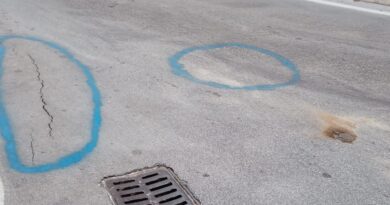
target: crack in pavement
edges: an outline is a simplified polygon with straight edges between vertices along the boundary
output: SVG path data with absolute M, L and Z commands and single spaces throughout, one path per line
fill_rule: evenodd
M 54 118 L 46 108 L 47 104 L 44 98 L 43 91 L 44 86 L 45 88 L 44 81 L 44 80 L 40 78 L 41 74 L 39 68 L 39 67 L 36 62 L 34 58 L 29 54 L 28 55 L 29 57 L 36 69 L 37 74 L 37 78 L 41 85 L 40 92 L 40 98 L 43 105 L 42 108 L 49 117 L 50 118 L 50 122 L 48 124 L 49 129 L 49 133 L 48 133 L 50 137 L 53 137 L 52 133 L 53 129 L 52 130 L 52 125 Z
M 34 167 L 35 163 L 35 153 L 33 144 L 33 140 L 34 142 L 32 134 L 30 134 L 31 140 L 30 144 L 32 155 L 31 162 L 32 160 L 32 164 Z

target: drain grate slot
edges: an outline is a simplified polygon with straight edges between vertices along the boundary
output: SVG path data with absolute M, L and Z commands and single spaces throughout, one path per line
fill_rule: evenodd
M 150 178 L 158 175 L 158 173 L 156 173 L 142 177 L 144 179 Z
M 134 196 L 139 195 L 145 193 L 143 192 L 134 192 L 136 193 L 132 193 L 120 195 L 121 197 L 122 198 Z
M 141 187 L 137 185 L 133 185 L 135 186 L 131 186 L 120 189 L 117 189 L 117 191 L 125 191 L 135 189 Z
M 165 195 L 173 193 L 177 191 L 177 189 L 171 189 L 171 190 L 160 193 L 155 195 L 156 198 L 158 198 Z
M 134 204 L 138 202 L 146 201 L 149 199 L 147 198 L 143 198 L 139 199 L 135 199 L 123 202 L 126 204 Z
M 177 195 L 177 196 L 172 197 L 159 202 L 160 204 L 164 204 L 181 198 L 183 197 L 181 195 Z
M 150 191 L 154 191 L 158 190 L 171 186 L 172 184 L 170 181 L 169 183 L 155 187 L 150 189 Z
M 157 165 L 153 167 L 134 171 L 123 175 L 104 178 L 102 184 L 108 191 L 112 200 L 115 205 L 200 205 L 201 203 L 192 194 L 186 185 L 176 175 L 171 168 L 161 165 Z
M 168 179 L 167 177 L 162 177 L 164 178 L 160 178 L 156 180 L 147 182 L 148 183 L 145 183 L 147 186 L 160 182 L 164 181 Z
M 123 181 L 115 182 L 112 184 L 117 185 L 129 183 L 136 182 L 133 180 L 127 180 Z

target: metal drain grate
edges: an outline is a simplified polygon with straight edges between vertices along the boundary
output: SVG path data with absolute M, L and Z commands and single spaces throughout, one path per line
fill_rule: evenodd
M 104 178 L 102 184 L 108 191 L 110 193 L 110 197 L 115 205 L 200 205 L 200 202 L 192 194 L 188 188 L 177 176 L 172 169 L 162 165 L 157 165 L 153 167 L 134 171 L 123 175 Z

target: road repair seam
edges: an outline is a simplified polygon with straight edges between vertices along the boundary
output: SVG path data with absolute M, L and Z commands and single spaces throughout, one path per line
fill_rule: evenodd
M 388 16 L 390 16 L 390 12 L 383 11 L 379 10 L 366 8 L 355 6 L 350 5 L 341 3 L 334 2 L 326 0 L 307 0 L 305 1 L 321 4 L 326 5 L 343 8 L 359 11 L 375 14 L 383 15 Z

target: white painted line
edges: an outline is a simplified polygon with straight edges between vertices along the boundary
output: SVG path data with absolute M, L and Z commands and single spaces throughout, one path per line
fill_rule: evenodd
M 383 11 L 379 10 L 366 8 L 355 6 L 350 5 L 346 4 L 339 3 L 325 0 L 307 0 L 305 1 L 317 3 L 325 5 L 333 6 L 338 7 L 360 11 L 374 14 L 378 14 L 388 16 L 390 16 L 390 12 Z

